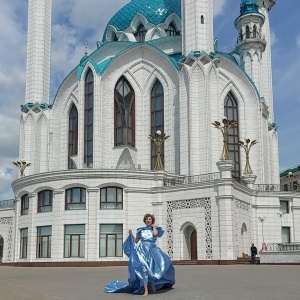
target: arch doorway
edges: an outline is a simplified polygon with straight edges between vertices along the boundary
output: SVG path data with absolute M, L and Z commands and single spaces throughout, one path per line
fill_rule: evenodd
M 0 264 L 2 262 L 3 254 L 4 241 L 2 236 L 0 234 Z
M 195 229 L 194 229 L 191 234 L 190 237 L 190 250 L 191 260 L 197 260 L 197 233 Z
M 248 243 L 248 236 L 247 227 L 245 223 L 243 223 L 241 230 L 241 254 L 240 252 L 241 256 L 248 254 L 247 255 L 249 254 L 249 249 L 250 245 Z
M 193 224 L 189 222 L 186 222 L 181 228 L 182 233 L 183 233 L 181 241 L 181 248 L 182 250 L 180 258 L 182 260 L 197 260 L 198 258 L 197 251 L 198 253 L 197 246 L 197 232 Z

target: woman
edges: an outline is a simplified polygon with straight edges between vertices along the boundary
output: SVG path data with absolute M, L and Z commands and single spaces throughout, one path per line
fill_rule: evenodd
M 128 270 L 129 274 L 128 283 L 114 280 L 107 284 L 105 288 L 105 292 L 130 292 L 136 294 L 143 294 L 143 296 L 148 296 L 149 288 L 154 292 L 159 289 L 172 287 L 175 283 L 175 270 L 169 257 L 155 244 L 157 237 L 161 237 L 165 231 L 159 226 L 155 226 L 155 219 L 154 215 L 146 214 L 143 220 L 146 226 L 138 228 L 136 238 L 132 234 L 132 230 L 129 230 L 129 235 L 124 244 L 124 252 L 129 258 Z M 136 243 L 140 243 L 137 246 Z

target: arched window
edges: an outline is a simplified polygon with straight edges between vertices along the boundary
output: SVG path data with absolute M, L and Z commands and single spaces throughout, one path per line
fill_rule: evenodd
M 138 27 L 136 34 L 135 32 L 136 41 L 139 42 L 144 42 L 145 40 L 146 33 L 147 31 L 144 26 L 145 25 L 141 24 Z
M 159 130 L 163 133 L 164 133 L 164 94 L 163 87 L 159 80 L 157 80 L 151 92 L 151 135 L 155 135 L 156 131 Z M 156 148 L 154 143 L 151 143 L 151 169 L 155 169 L 154 168 L 156 161 Z M 164 164 L 164 148 L 162 144 L 161 152 L 161 156 L 163 164 Z
M 73 104 L 69 114 L 69 126 L 68 145 L 68 168 L 71 169 L 77 168 L 76 167 L 70 157 L 78 154 L 78 112 L 76 107 L 74 103 Z
M 246 39 L 249 39 L 250 37 L 250 29 L 248 25 L 246 27 Z
M 172 23 L 170 23 L 168 27 L 169 28 L 165 30 L 167 35 L 170 36 L 174 36 L 178 33 L 177 32 L 175 25 Z
M 86 208 L 86 189 L 82 188 L 70 188 L 65 191 L 65 210 L 85 210 Z
M 93 73 L 91 69 L 89 69 L 86 75 L 85 80 L 85 89 L 84 122 L 84 163 L 88 166 L 93 163 L 93 113 L 94 91 L 94 77 Z
M 21 199 L 21 215 L 28 215 L 29 209 L 29 198 L 28 194 L 26 194 L 22 196 Z
M 133 90 L 131 86 L 125 77 L 121 77 L 117 83 L 115 88 L 114 95 L 114 110 L 115 134 L 115 146 L 128 145 L 134 147 L 135 145 L 135 95 Z
M 118 40 L 117 36 L 115 32 L 112 32 L 111 41 L 118 41 Z
M 201 24 L 204 24 L 204 17 L 205 16 L 201 15 Z
M 102 188 L 100 190 L 100 209 L 123 209 L 123 189 L 118 187 L 116 187 L 110 186 L 112 187 L 108 187 Z
M 51 212 L 52 210 L 53 190 L 45 190 L 38 193 L 38 207 L 37 211 L 38 213 L 45 212 Z
M 235 164 L 232 172 L 232 176 L 236 178 L 240 178 L 240 159 L 238 142 L 239 140 L 239 130 L 238 125 L 239 127 L 238 108 L 237 101 L 236 101 L 231 93 L 230 93 L 226 96 L 224 106 L 224 113 L 228 120 L 233 120 L 237 121 L 237 127 L 231 128 L 229 129 L 228 136 L 228 146 L 230 158 L 234 161 Z
M 243 41 L 243 33 L 241 29 L 240 34 L 240 41 Z
M 253 30 L 253 38 L 256 38 L 257 36 L 257 29 L 256 25 L 254 25 Z

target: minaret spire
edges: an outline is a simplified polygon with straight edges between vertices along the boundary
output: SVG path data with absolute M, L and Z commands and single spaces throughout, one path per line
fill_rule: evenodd
M 50 78 L 50 66 L 51 44 L 51 22 L 52 0 L 29 0 L 28 9 L 28 24 L 27 47 L 27 56 L 26 79 L 26 86 L 25 103 L 32 102 L 45 103 L 49 104 Z
M 182 15 L 183 29 L 182 46 L 183 55 L 187 56 L 191 51 L 199 51 L 203 50 L 209 53 L 213 51 L 213 0 L 182 0 Z
M 262 68 L 262 78 L 261 78 L 263 90 L 262 93 L 266 103 L 268 105 L 270 114 L 270 122 L 274 122 L 273 101 L 273 97 L 272 74 L 271 51 L 271 34 L 269 18 L 269 14 L 272 7 L 276 4 L 276 0 L 256 0 L 259 7 L 259 12 L 265 16 L 265 20 L 264 24 L 262 28 L 262 34 L 265 38 L 266 42 L 266 48 L 261 62 Z

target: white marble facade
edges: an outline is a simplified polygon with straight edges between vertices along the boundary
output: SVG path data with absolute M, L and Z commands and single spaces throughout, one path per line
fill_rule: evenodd
M 27 102 L 22 109 L 20 132 L 20 158 L 32 164 L 25 171 L 25 175 L 12 183 L 16 201 L 13 262 L 118 261 L 127 260 L 120 253 L 121 241 L 125 239 L 128 229 L 140 227 L 144 213 L 154 213 L 158 224 L 167 230 L 158 245 L 175 260 L 213 260 L 233 261 L 248 252 L 252 242 L 259 246 L 263 242 L 281 242 L 281 226 L 290 227 L 290 241 L 299 240 L 300 216 L 300 198 L 298 193 L 280 192 L 277 135 L 273 112 L 270 40 L 261 36 L 269 34 L 269 12 L 275 1 L 256 2 L 243 0 L 241 4 L 241 16 L 237 16 L 237 35 L 248 26 L 253 34 L 254 24 L 261 35 L 245 37 L 238 42 L 235 55 L 219 52 L 213 42 L 212 0 L 192 1 L 156 1 L 156 5 L 170 5 L 170 12 L 162 22 L 156 24 L 147 13 L 136 12 L 125 29 L 117 26 L 112 18 L 96 51 L 82 58 L 79 64 L 63 81 L 51 106 L 41 97 Z M 229 96 L 234 101 L 238 117 L 238 141 L 245 137 L 259 141 L 251 150 L 251 165 L 254 175 L 237 180 L 232 178 L 232 162 L 219 162 L 222 146 L 221 133 L 212 127 L 212 122 L 221 120 L 227 112 L 229 119 L 232 111 L 225 108 Z M 164 144 L 164 171 L 151 170 L 151 144 L 148 136 L 151 132 L 151 95 L 158 81 L 163 91 L 163 131 L 171 137 Z M 122 77 L 134 93 L 134 143 L 116 144 L 116 99 L 115 88 Z M 93 107 L 91 156 L 87 159 L 87 75 L 91 72 L 93 79 L 92 91 Z M 77 111 L 76 151 L 70 155 L 70 116 L 72 109 Z M 245 153 L 237 148 L 235 139 L 234 156 L 239 162 L 237 177 L 241 177 L 245 164 Z M 281 201 L 287 201 L 289 210 L 281 220 L 277 214 L 281 206 Z M 263 223 L 257 221 L 260 215 L 267 217 Z M 129 4 L 130 11 L 134 11 L 135 0 Z M 250 54 L 260 60 L 247 60 Z M 49 7 L 45 16 L 51 19 Z M 116 203 L 105 203 L 108 198 Z M 261 79 L 269 84 L 260 85 Z M 170 25 L 174 32 L 170 34 Z

